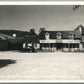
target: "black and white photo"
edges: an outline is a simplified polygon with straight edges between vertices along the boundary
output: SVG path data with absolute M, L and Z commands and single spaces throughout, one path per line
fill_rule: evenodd
M 14 80 L 28 80 L 32 81 L 37 80 L 50 80 L 54 81 L 59 80 L 84 80 L 84 6 L 79 4 L 75 5 L 74 4 L 70 5 L 0 5 L 0 80 Z

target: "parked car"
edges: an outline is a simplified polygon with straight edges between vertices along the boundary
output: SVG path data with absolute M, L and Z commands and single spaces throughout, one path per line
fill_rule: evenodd
M 35 49 L 32 47 L 25 47 L 27 48 L 23 48 L 22 47 L 21 52 L 35 52 Z

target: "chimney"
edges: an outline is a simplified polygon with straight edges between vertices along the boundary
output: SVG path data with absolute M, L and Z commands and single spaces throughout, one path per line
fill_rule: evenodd
M 35 35 L 36 33 L 35 34 L 35 29 L 33 28 L 31 29 L 30 30 L 30 34 L 31 34 Z
M 44 32 L 45 30 L 45 28 L 40 28 L 40 31 L 38 32 Z

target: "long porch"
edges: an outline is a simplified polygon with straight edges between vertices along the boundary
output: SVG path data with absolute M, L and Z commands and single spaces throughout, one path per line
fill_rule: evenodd
M 79 45 L 80 47 L 79 43 L 41 43 L 40 45 L 40 49 L 44 51 L 50 52 L 51 50 L 51 52 L 58 51 L 78 51 L 79 49 Z

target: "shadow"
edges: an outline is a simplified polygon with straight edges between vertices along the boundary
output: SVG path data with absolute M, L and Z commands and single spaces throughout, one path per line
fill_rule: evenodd
M 4 59 L 0 59 L 0 68 L 7 66 L 10 64 L 12 64 L 16 63 L 16 60 Z

